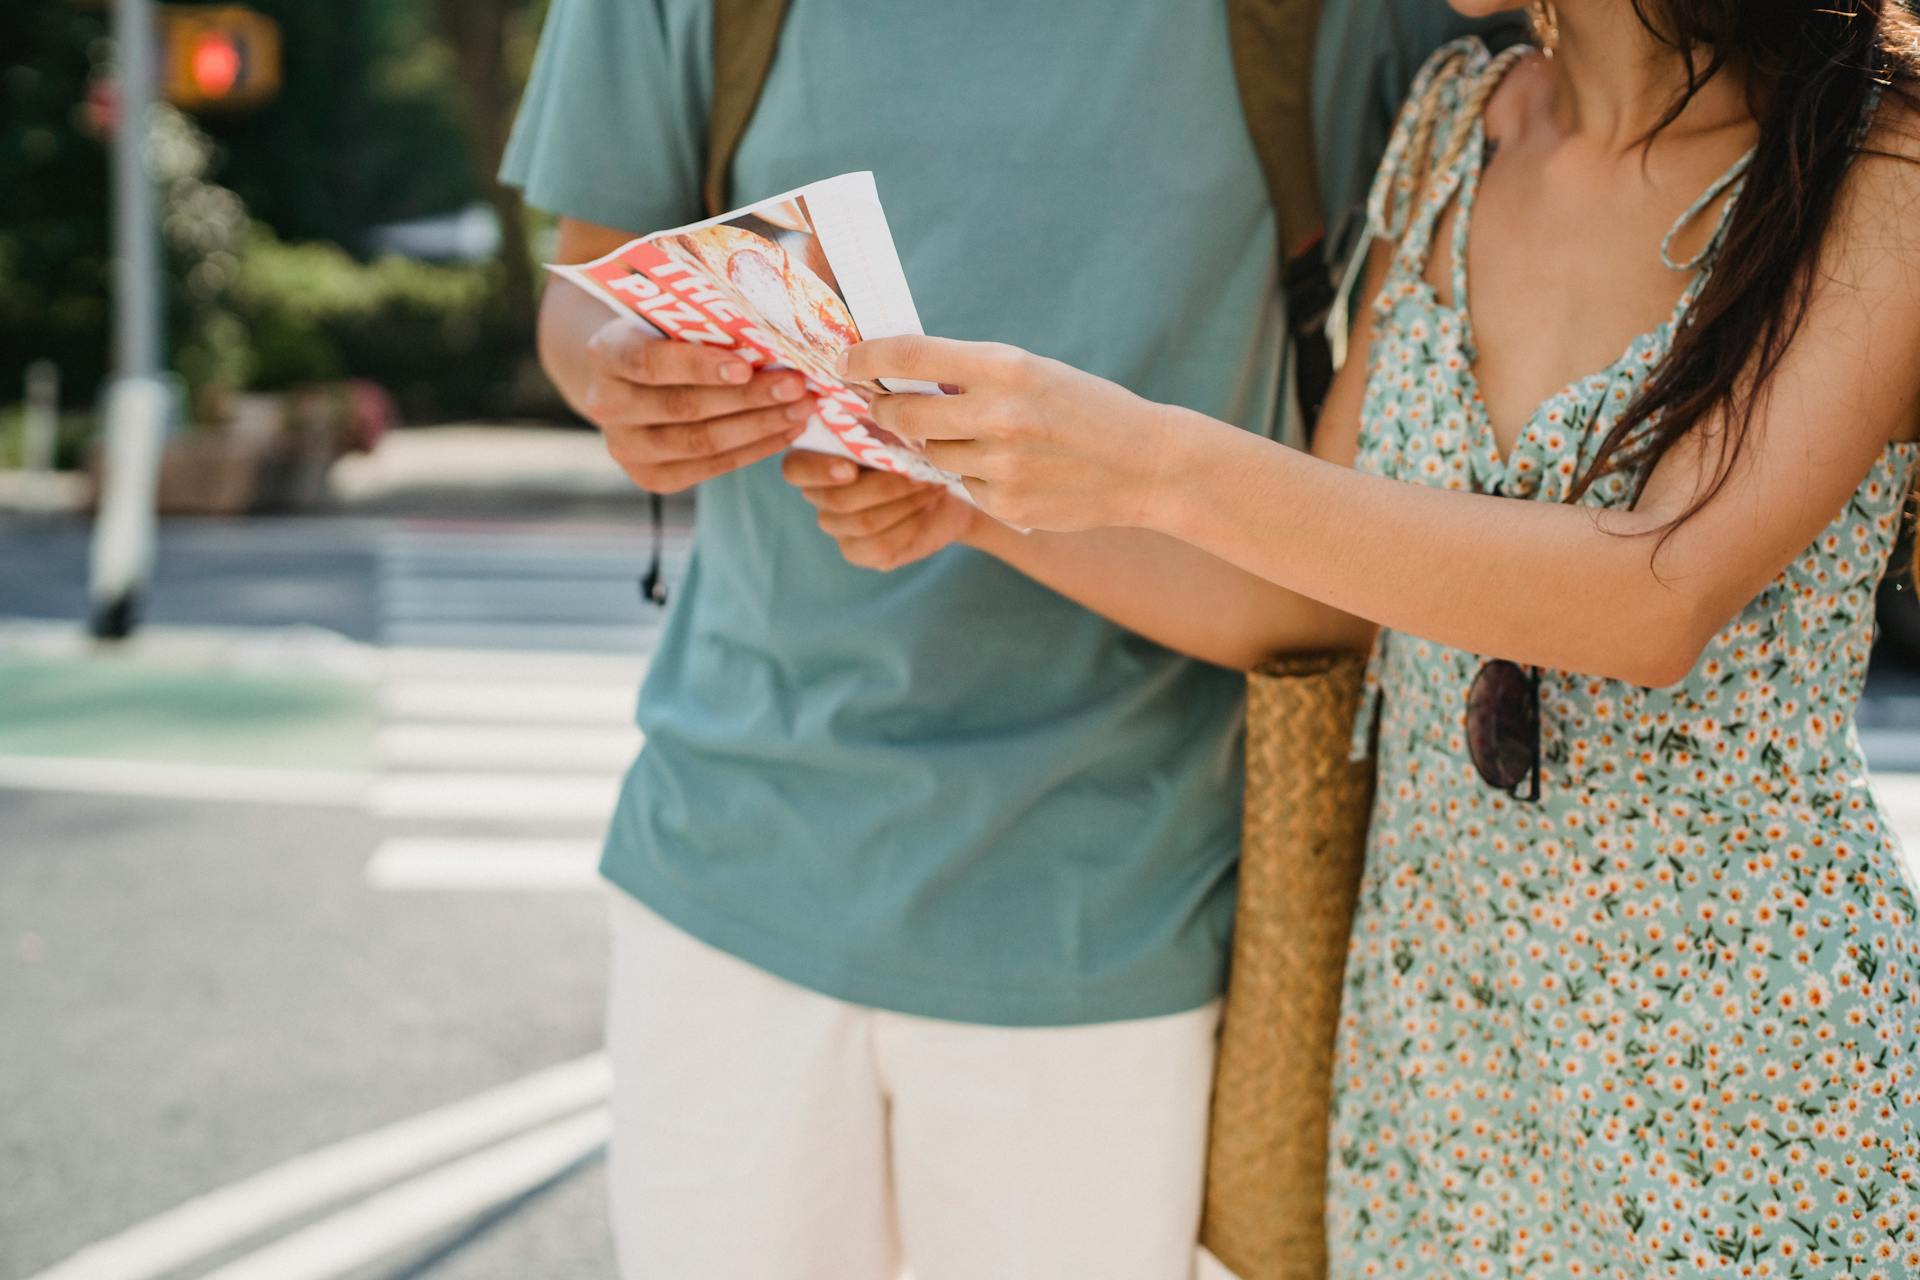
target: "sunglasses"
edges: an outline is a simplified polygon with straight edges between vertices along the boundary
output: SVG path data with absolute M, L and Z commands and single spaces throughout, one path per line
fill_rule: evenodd
M 1520 798 L 1522 784 L 1529 784 L 1526 800 L 1540 800 L 1539 672 L 1534 668 L 1524 669 L 1508 660 L 1490 660 L 1483 665 L 1468 690 L 1466 725 L 1468 750 L 1476 769 L 1487 784 Z

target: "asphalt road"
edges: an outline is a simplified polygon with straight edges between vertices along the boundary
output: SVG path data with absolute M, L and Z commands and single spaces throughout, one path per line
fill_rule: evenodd
M 613 1275 L 599 1147 L 589 1132 L 576 1157 L 504 1165 L 509 1193 L 448 1182 L 472 1157 L 484 1164 L 553 1127 L 592 1121 L 603 999 L 603 905 L 589 861 L 611 777 L 631 754 L 631 687 L 658 621 L 633 590 L 647 550 L 643 524 L 605 511 L 163 522 L 145 637 L 207 632 L 241 640 L 188 643 L 189 658 L 34 648 L 85 616 L 86 528 L 74 522 L 0 518 L 0 755 L 16 769 L 0 786 L 0 1280 L 25 1280 L 131 1228 L 158 1222 L 175 1244 L 192 1234 L 180 1209 L 211 1193 L 247 1192 L 252 1228 L 221 1233 L 175 1268 L 120 1270 L 93 1260 L 70 1276 L 253 1274 L 266 1280 L 297 1274 L 266 1251 L 319 1231 L 366 1240 L 373 1226 L 344 1216 L 387 1206 L 402 1239 L 367 1263 L 330 1265 L 317 1239 L 298 1264 L 345 1280 L 589 1280 Z M 558 1070 L 572 1072 L 568 1096 L 430 1154 L 394 1156 L 421 1117 L 470 1108 Z M 567 845 L 563 882 L 458 884 L 418 848 L 435 842 L 480 860 L 499 847 Z M 397 1163 L 328 1196 L 313 1157 L 367 1137 Z M 461 662 L 416 650 L 410 678 L 378 680 L 341 656 L 383 660 L 408 643 L 550 651 Z M 288 802 L 269 781 L 306 769 L 334 790 L 364 775 L 369 794 L 357 803 Z M 111 791 L 165 783 L 170 767 L 219 783 L 222 798 L 148 798 Z M 506 791 L 517 797 L 583 793 L 567 813 L 466 812 Z M 542 723 L 547 678 L 568 680 L 579 724 Z M 309 1198 L 281 1213 L 261 1181 L 292 1171 Z M 19 760 L 58 766 L 54 791 L 19 781 Z M 473 691 L 509 695 L 519 681 L 528 695 L 466 718 Z M 413 883 L 383 885 L 373 869 L 384 850 Z M 257 795 L 222 771 L 269 770 Z M 670 539 L 670 567 L 685 559 L 684 520 Z
M 313 1155 L 490 1097 L 588 1062 L 601 1043 L 603 905 L 591 877 L 591 848 L 615 774 L 631 752 L 631 685 L 659 620 L 632 591 L 646 552 L 644 524 L 604 512 L 483 519 L 403 516 L 165 523 L 150 606 L 153 623 L 242 635 L 323 629 L 380 660 L 409 659 L 383 676 L 229 664 L 220 650 L 188 670 L 130 660 L 5 652 L 6 628 L 84 617 L 85 527 L 0 517 L 0 761 L 47 756 L 82 782 L 95 757 L 138 778 L 182 762 L 219 781 L 236 765 L 368 780 L 365 801 L 298 802 L 223 782 L 225 799 L 65 792 L 0 780 L 0 1280 L 28 1280 L 89 1246 L 221 1189 L 260 1187 L 261 1175 L 292 1168 L 314 1186 Z M 440 1176 L 463 1163 L 445 1150 L 226 1236 L 169 1274 L 275 1280 L 298 1274 L 364 1280 L 608 1280 L 603 1169 L 590 1141 L 544 1173 L 364 1262 L 301 1272 L 244 1262 L 361 1207 L 459 1198 Z M 1861 719 L 1875 767 L 1920 773 L 1920 676 L 1883 662 Z M 484 1158 L 598 1103 L 592 1099 L 502 1128 L 472 1150 Z M 670 538 L 670 570 L 686 555 L 684 520 Z M 345 1235 L 365 1239 L 380 1224 L 352 1219 Z M 62 1280 L 155 1274 L 92 1269 Z
M 0 792 L 0 1021 L 6 1028 L 0 1075 L 0 1278 L 30 1277 L 89 1243 L 266 1167 L 592 1052 L 599 1047 L 604 948 L 602 904 L 596 895 L 382 894 L 362 874 L 381 823 L 358 810 Z M 490 1228 L 454 1241 L 441 1232 L 358 1274 L 386 1277 L 425 1273 L 440 1277 L 603 1280 L 612 1274 L 598 1164 L 591 1161 Z

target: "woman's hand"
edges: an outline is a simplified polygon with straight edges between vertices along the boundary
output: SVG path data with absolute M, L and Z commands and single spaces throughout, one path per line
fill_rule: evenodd
M 925 558 L 968 536 L 985 522 L 981 514 L 940 487 L 915 483 L 895 474 L 859 468 L 853 462 L 817 453 L 796 451 L 788 454 L 782 465 L 783 475 L 819 510 L 819 527 L 835 540 L 845 558 L 855 566 L 888 572 Z
M 960 394 L 878 396 L 872 411 L 884 429 L 923 446 L 932 462 L 963 477 L 983 511 L 1016 526 L 1065 531 L 1108 526 L 1147 525 L 1166 469 L 1174 410 L 1142 399 L 1116 384 L 1013 347 L 907 335 L 859 343 L 845 352 L 843 374 L 856 382 L 901 377 L 957 386 Z

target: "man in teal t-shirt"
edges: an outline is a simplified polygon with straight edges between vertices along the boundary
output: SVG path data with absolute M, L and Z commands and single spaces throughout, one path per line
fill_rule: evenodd
M 1192 1267 L 1212 1046 L 1232 914 L 1242 680 L 1135 638 L 984 556 L 956 548 L 884 577 L 847 566 L 770 459 L 792 435 L 790 374 L 752 377 L 720 353 L 648 340 L 568 284 L 554 284 L 542 306 L 541 352 L 556 382 L 645 489 L 698 489 L 696 550 L 639 705 L 647 743 L 626 784 L 602 862 L 615 893 L 609 1032 L 616 1070 L 613 1206 L 623 1268 L 630 1277 L 894 1277 L 903 1249 L 923 1276 L 1171 1277 Z M 1282 427 L 1274 217 L 1240 108 L 1222 0 L 1057 0 L 1056 4 L 794 1 L 731 178 L 741 204 L 844 171 L 872 169 L 928 332 L 1012 342 L 1263 434 Z M 698 219 L 713 53 L 708 0 L 555 0 L 502 174 L 561 220 L 561 256 L 582 261 L 641 233 Z

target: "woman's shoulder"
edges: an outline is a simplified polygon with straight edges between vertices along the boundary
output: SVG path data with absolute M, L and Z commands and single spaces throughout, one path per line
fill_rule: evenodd
M 1920 286 L 1920 221 L 1914 214 L 1920 207 L 1920 82 L 1899 81 L 1887 90 L 1863 135 L 1835 215 L 1843 254 L 1854 259 L 1869 276 L 1887 269 Z
M 1404 226 L 1416 191 L 1426 179 L 1426 166 L 1436 157 L 1459 152 L 1453 143 L 1463 131 L 1470 129 L 1486 99 L 1480 90 L 1497 56 L 1479 36 L 1462 36 L 1443 45 L 1428 58 L 1412 82 L 1381 163 L 1368 204 L 1369 222 L 1375 234 L 1396 238 Z

